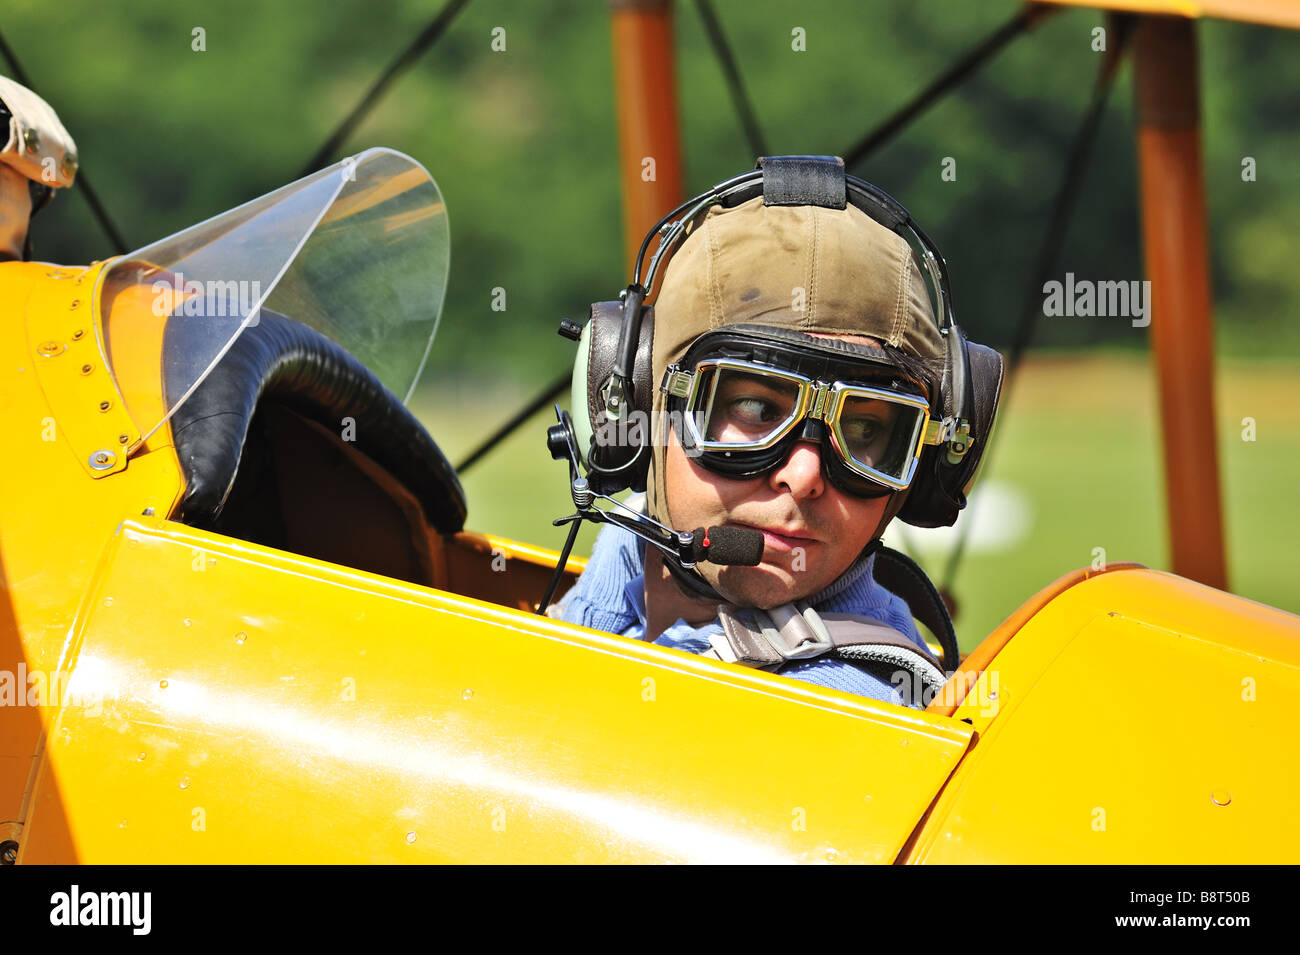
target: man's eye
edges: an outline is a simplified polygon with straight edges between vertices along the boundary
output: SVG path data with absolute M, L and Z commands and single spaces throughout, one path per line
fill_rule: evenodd
M 883 425 L 879 420 L 872 418 L 854 418 L 840 423 L 846 438 L 852 442 L 871 442 L 883 432 Z
M 778 418 L 778 411 L 774 403 L 755 397 L 743 397 L 734 399 L 729 404 L 728 412 L 730 418 L 738 423 L 750 425 L 768 423 Z

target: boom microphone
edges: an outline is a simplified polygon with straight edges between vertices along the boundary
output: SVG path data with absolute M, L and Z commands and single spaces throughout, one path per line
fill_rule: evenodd
M 570 530 L 545 595 L 537 608 L 538 614 L 545 614 L 558 586 L 582 521 L 611 524 L 624 529 L 658 550 L 667 558 L 667 566 L 694 587 L 711 594 L 712 590 L 702 577 L 690 573 L 698 562 L 709 561 L 718 565 L 757 566 L 761 561 L 765 544 L 763 534 L 757 530 L 722 526 L 700 527 L 691 533 L 678 531 L 655 520 L 648 515 L 592 488 L 587 478 L 582 475 L 571 415 L 557 406 L 555 410 L 559 424 L 547 430 L 547 441 L 552 457 L 569 461 L 570 491 L 576 510 L 574 514 L 554 521 L 555 525 L 571 524 Z M 597 497 L 613 506 L 608 510 L 595 508 Z
M 756 566 L 761 562 L 764 549 L 764 538 L 761 532 L 751 529 L 717 526 L 705 530 L 702 526 L 692 533 L 691 556 L 695 563 L 706 561 L 721 565 Z

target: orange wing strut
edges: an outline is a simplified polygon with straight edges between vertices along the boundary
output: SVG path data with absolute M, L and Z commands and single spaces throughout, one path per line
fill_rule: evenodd
M 623 190 L 625 243 L 630 267 L 646 231 L 684 198 L 679 138 L 672 14 L 668 0 L 611 0 L 614 70 L 620 146 L 620 175 Z
M 1207 243 L 1208 230 L 1200 130 L 1197 52 L 1194 21 L 1179 17 L 1143 16 L 1137 28 L 1135 77 L 1138 120 L 1138 149 L 1145 262 L 1151 288 L 1148 316 L 1158 375 L 1172 568 L 1177 574 L 1219 589 L 1227 589 L 1214 396 L 1213 339 Z

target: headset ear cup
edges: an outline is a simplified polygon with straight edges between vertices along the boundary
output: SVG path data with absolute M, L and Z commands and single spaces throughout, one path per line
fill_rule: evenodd
M 613 494 L 627 489 L 644 490 L 650 452 L 649 416 L 652 401 L 651 346 L 653 331 L 653 307 L 642 307 L 638 345 L 633 371 L 633 388 L 631 412 L 626 422 L 612 422 L 606 419 L 603 390 L 614 370 L 623 316 L 622 304 L 619 300 L 593 303 L 589 321 L 583 330 L 575 363 L 571 399 L 579 450 L 589 471 L 588 480 L 598 493 Z
M 949 526 L 954 523 L 964 501 L 959 504 L 951 499 L 945 492 L 943 477 L 940 472 L 940 460 L 946 453 L 946 445 L 926 447 L 922 454 L 907 498 L 898 515 L 900 520 L 917 527 L 932 527 Z
M 994 427 L 1005 374 L 1005 360 L 999 352 L 986 346 L 967 342 L 968 364 L 973 395 L 973 408 L 972 413 L 974 433 L 978 436 L 978 442 L 972 445 L 955 471 L 952 488 L 955 495 L 960 496 L 963 505 L 977 474 Z
M 587 452 L 592 435 L 592 424 L 588 406 L 589 387 L 587 370 L 589 361 L 590 341 L 592 326 L 590 320 L 583 328 L 579 339 L 571 377 L 570 394 L 570 410 L 576 447 L 581 465 L 585 468 L 589 467 Z
M 636 492 L 644 492 L 652 453 L 652 444 L 655 439 L 651 422 L 656 383 L 653 379 L 652 362 L 654 324 L 654 306 L 643 306 L 641 313 L 638 344 L 633 373 L 633 405 L 638 421 L 644 448 L 636 462 L 629 470 L 629 487 Z
M 961 344 L 968 388 L 967 407 L 972 429 L 970 446 L 957 464 L 948 463 L 948 444 L 927 447 L 922 454 L 908 499 L 899 514 L 900 520 L 918 527 L 952 526 L 967 502 L 967 497 L 992 431 L 1000 398 L 1004 374 L 1004 359 L 995 349 L 963 340 Z

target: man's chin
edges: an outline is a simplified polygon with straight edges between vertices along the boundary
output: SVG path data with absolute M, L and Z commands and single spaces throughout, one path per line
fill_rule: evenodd
M 824 585 L 820 586 L 805 573 L 796 574 L 783 568 L 764 563 L 756 567 L 725 567 L 707 575 L 715 589 L 730 602 L 738 606 L 768 609 L 798 600 L 811 595 L 823 589 Z

